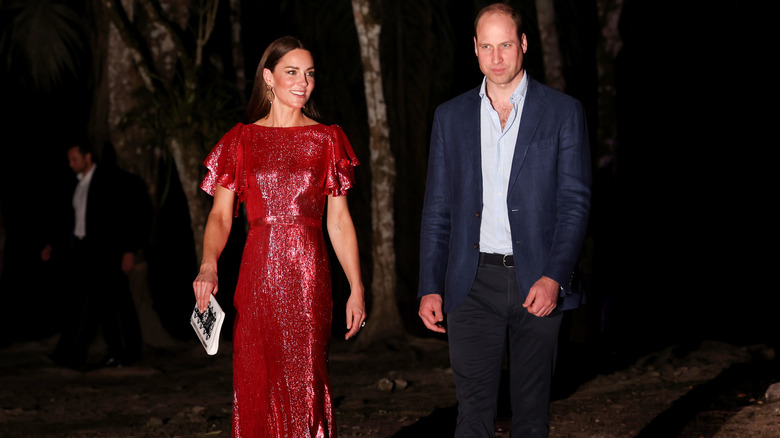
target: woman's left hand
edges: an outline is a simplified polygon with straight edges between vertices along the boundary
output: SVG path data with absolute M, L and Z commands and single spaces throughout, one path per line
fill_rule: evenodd
M 358 291 L 353 290 L 347 302 L 346 309 L 346 327 L 348 331 L 345 336 L 345 339 L 348 340 L 356 334 L 365 324 L 366 316 L 364 299 L 362 290 Z

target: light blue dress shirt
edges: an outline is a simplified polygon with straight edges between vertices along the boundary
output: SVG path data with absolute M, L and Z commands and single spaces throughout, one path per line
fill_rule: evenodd
M 483 186 L 483 209 L 481 214 L 480 251 L 488 253 L 512 254 L 512 243 L 507 204 L 507 194 L 509 179 L 522 111 L 528 86 L 527 72 L 523 72 L 522 80 L 510 97 L 512 108 L 503 130 L 498 114 L 486 93 L 486 79 L 483 80 L 480 92 L 481 101 L 480 114 L 482 182 Z

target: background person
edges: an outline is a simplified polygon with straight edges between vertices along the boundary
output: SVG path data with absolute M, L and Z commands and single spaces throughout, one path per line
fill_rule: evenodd
M 142 351 L 142 335 L 136 309 L 129 286 L 127 275 L 134 269 L 136 252 L 142 249 L 147 237 L 150 206 L 146 192 L 140 179 L 121 170 L 110 159 L 98 164 L 91 149 L 85 142 L 67 149 L 69 165 L 78 178 L 73 191 L 67 241 L 60 249 L 71 298 L 63 309 L 67 316 L 61 337 L 52 356 L 55 362 L 66 366 L 79 367 L 87 365 L 89 348 L 98 330 L 102 331 L 107 350 L 104 358 L 93 366 L 115 366 L 131 364 L 140 358 Z M 47 244 L 40 255 L 47 262 L 58 248 Z

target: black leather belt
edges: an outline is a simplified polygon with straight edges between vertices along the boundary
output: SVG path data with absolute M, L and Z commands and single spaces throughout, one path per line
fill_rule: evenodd
M 515 267 L 514 259 L 512 254 L 504 255 L 505 254 L 485 253 L 480 253 L 479 262 L 481 264 L 487 264 L 500 265 L 506 267 Z

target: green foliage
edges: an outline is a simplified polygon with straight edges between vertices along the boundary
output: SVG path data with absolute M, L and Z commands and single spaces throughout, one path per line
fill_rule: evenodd
M 225 81 L 214 69 L 202 68 L 188 74 L 180 71 L 172 78 L 163 82 L 161 78 L 155 78 L 166 86 L 158 86 L 153 93 L 142 86 L 133 93 L 137 105 L 124 115 L 120 124 L 121 129 L 140 129 L 147 137 L 152 157 L 159 157 L 166 166 L 165 187 L 161 194 L 161 204 L 165 199 L 173 170 L 174 162 L 169 149 L 171 141 L 177 141 L 185 150 L 187 155 L 203 158 L 224 133 L 240 118 L 241 105 L 240 94 L 234 85 Z
M 189 74 L 177 73 L 171 80 L 165 81 L 166 86 L 157 87 L 153 93 L 142 87 L 135 91 L 134 96 L 138 103 L 136 107 L 124 115 L 121 126 L 126 128 L 132 125 L 145 131 L 149 136 L 150 142 L 164 148 L 170 138 L 179 140 L 188 147 L 196 148 L 198 153 L 206 153 L 225 131 L 226 126 L 240 118 L 239 94 L 234 85 L 228 83 L 215 74 L 202 74 L 203 69 Z
M 12 0 L 2 2 L 2 22 L 0 26 L 0 48 L 3 54 L 3 66 L 8 74 L 30 89 L 49 92 L 67 80 L 78 77 L 87 65 L 87 56 L 89 49 L 82 17 L 63 0 Z

